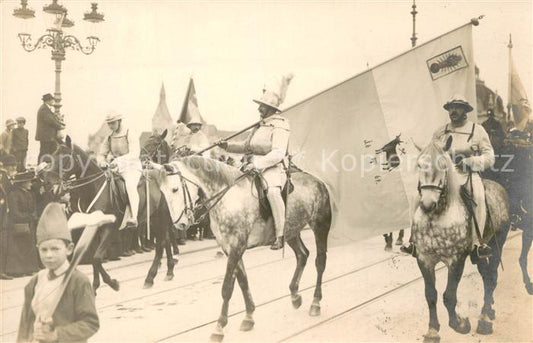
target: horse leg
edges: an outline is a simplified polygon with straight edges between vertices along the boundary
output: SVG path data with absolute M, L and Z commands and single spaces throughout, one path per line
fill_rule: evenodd
M 529 228 L 525 228 L 522 234 L 522 243 L 521 254 L 519 258 L 519 263 L 522 271 L 523 281 L 528 294 L 533 295 L 533 284 L 530 279 L 528 272 L 528 263 L 527 259 L 532 243 L 533 237 L 533 233 L 526 231 Z
M 384 250 L 387 251 L 392 251 L 392 246 L 393 236 L 392 232 L 388 234 L 384 234 L 383 236 L 385 240 L 385 246 Z
M 404 231 L 402 228 L 399 232 L 398 238 L 397 239 L 395 243 L 395 245 L 400 246 L 404 245 L 403 244 Z
M 299 287 L 299 283 L 309 255 L 309 252 L 305 246 L 298 233 L 298 236 L 291 239 L 287 241 L 288 245 L 292 248 L 296 256 L 297 265 L 295 270 L 289 287 L 291 294 L 292 305 L 296 309 L 300 307 L 302 303 L 301 295 L 298 294 Z
M 162 257 L 163 252 L 163 248 L 162 244 L 161 239 L 157 238 L 156 241 L 155 253 L 153 261 L 146 278 L 144 284 L 143 288 L 145 289 L 150 288 L 153 286 L 155 275 L 156 277 L 160 261 Z
M 424 343 L 436 343 L 440 342 L 440 337 L 438 333 L 440 329 L 440 325 L 438 319 L 436 308 L 437 300 L 438 295 L 435 286 L 435 265 L 426 266 L 426 264 L 417 258 L 418 265 L 423 277 L 425 286 L 425 295 L 429 310 L 429 316 L 430 316 L 428 332 L 424 336 Z
M 317 249 L 317 255 L 315 259 L 315 265 L 317 272 L 317 278 L 314 295 L 314 298 L 309 311 L 310 316 L 320 316 L 320 302 L 322 298 L 322 279 L 324 271 L 326 266 L 327 254 L 327 238 L 329 231 L 329 223 L 326 229 L 318 229 L 314 231 L 315 235 L 315 241 Z
M 457 289 L 463 274 L 466 256 L 466 255 L 460 257 L 460 259 L 448 267 L 448 277 L 446 289 L 443 295 L 443 301 L 448 311 L 449 317 L 449 326 L 457 332 L 462 334 L 466 334 L 470 332 L 471 326 L 468 318 L 462 318 L 456 313 L 457 295 Z
M 171 281 L 174 277 L 174 267 L 177 262 L 177 258 L 176 261 L 173 256 L 172 249 L 172 247 L 169 239 L 165 239 L 164 241 L 167 261 L 167 273 L 164 280 L 167 281 Z
M 241 259 L 243 252 L 239 253 L 233 252 L 228 255 L 228 258 L 225 275 L 222 287 L 222 292 L 223 303 L 220 315 L 217 321 L 217 325 L 216 325 L 215 330 L 211 335 L 210 340 L 214 342 L 221 342 L 224 337 L 223 328 L 227 325 L 228 319 L 229 301 L 232 295 L 234 287 L 236 275 L 236 269 L 237 265 Z
M 114 291 L 118 291 L 120 287 L 120 286 L 119 282 L 115 279 L 111 279 L 110 275 L 108 274 L 101 263 L 98 263 L 98 268 L 104 282 L 110 286 Z
M 255 310 L 255 305 L 250 291 L 246 273 L 243 261 L 241 259 L 238 264 L 236 268 L 236 276 L 243 295 L 246 309 L 246 315 L 241 324 L 240 329 L 242 331 L 250 331 L 254 326 L 253 314 Z

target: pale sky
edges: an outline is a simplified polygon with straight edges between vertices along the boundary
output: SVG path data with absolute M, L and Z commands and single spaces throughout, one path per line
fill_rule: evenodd
M 412 30 L 411 1 L 294 1 L 290 2 L 246 1 L 204 2 L 194 1 L 99 1 L 99 11 L 105 13 L 105 23 L 93 25 L 82 21 L 83 13 L 89 11 L 90 1 L 60 1 L 69 11 L 69 17 L 77 25 L 64 31 L 83 40 L 95 29 L 101 41 L 92 56 L 68 49 L 61 76 L 63 108 L 70 134 L 79 145 L 86 146 L 87 135 L 98 129 L 108 111 L 113 109 L 124 114 L 126 123 L 136 130 L 150 130 L 151 119 L 158 105 L 161 83 L 165 84 L 168 106 L 173 119 L 178 119 L 190 75 L 194 77 L 200 111 L 205 120 L 221 129 L 236 130 L 256 120 L 258 113 L 252 99 L 259 96 L 265 78 L 290 71 L 295 75 L 289 88 L 284 108 L 395 56 L 409 49 Z M 417 2 L 417 43 L 422 43 L 468 22 L 470 18 L 485 15 L 480 25 L 474 28 L 474 61 L 481 71 L 481 78 L 507 102 L 508 78 L 508 37 L 513 34 L 513 58 L 530 100 L 532 95 L 532 1 L 422 1 Z M 33 42 L 45 32 L 43 6 L 51 1 L 29 1 L 29 7 L 36 11 L 36 18 L 24 21 L 12 16 L 13 9 L 20 6 L 18 1 L 1 1 L 1 55 L 0 104 L 2 121 L 22 115 L 28 119 L 32 149 L 38 147 L 34 141 L 36 113 L 43 94 L 54 91 L 54 66 L 49 48 L 28 53 L 23 50 L 17 37 L 18 32 L 25 31 L 32 34 Z

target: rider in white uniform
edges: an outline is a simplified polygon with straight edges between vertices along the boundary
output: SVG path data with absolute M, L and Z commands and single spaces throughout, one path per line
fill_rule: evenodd
M 290 133 L 290 128 L 288 120 L 277 113 L 281 111 L 279 107 L 285 98 L 287 88 L 293 76 L 291 73 L 276 80 L 271 84 L 266 85 L 260 100 L 253 100 L 260 105 L 258 109 L 262 120 L 259 126 L 253 129 L 247 138 L 242 142 L 228 142 L 222 141 L 218 144 L 229 152 L 247 154 L 251 156 L 241 170 L 245 171 L 256 169 L 261 171 L 267 188 L 267 197 L 271 207 L 276 233 L 276 240 L 270 249 L 276 250 L 283 248 L 283 233 L 285 222 L 285 206 L 281 193 L 286 181 L 285 166 Z
M 142 166 L 139 157 L 140 149 L 138 139 L 122 122 L 122 115 L 112 112 L 105 118 L 107 123 L 112 132 L 103 142 L 97 158 L 100 167 L 105 168 L 109 167 L 116 168 L 125 181 L 127 195 L 129 200 L 131 214 L 131 218 L 128 218 L 126 224 L 129 227 L 137 227 L 137 220 L 139 201 L 139 195 L 137 189 L 138 184 L 142 174 Z

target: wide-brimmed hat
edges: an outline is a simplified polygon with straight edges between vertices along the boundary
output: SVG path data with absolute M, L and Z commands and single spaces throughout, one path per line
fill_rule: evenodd
M 107 124 L 108 123 L 114 122 L 120 120 L 124 119 L 123 118 L 122 115 L 116 112 L 112 111 L 113 112 L 108 113 L 105 120 Z
M 294 76 L 292 73 L 289 73 L 280 77 L 273 78 L 266 83 L 263 88 L 263 93 L 260 99 L 253 99 L 253 101 L 259 104 L 263 104 L 275 109 L 278 111 L 281 111 L 279 107 L 284 101 L 285 99 L 288 86 Z
M 35 172 L 33 171 L 27 171 L 25 172 L 18 173 L 13 177 L 12 182 L 15 183 L 19 183 L 29 181 L 31 181 L 35 179 Z
M 62 239 L 72 242 L 71 232 L 68 229 L 67 218 L 63 209 L 59 203 L 52 202 L 46 206 L 39 220 L 36 231 L 37 245 L 38 245 L 45 241 L 52 239 Z
M 20 116 L 21 117 L 17 117 L 16 120 L 17 124 L 19 122 L 24 122 L 25 124 L 26 120 L 24 117 Z
M 4 167 L 9 166 L 15 166 L 17 165 L 17 161 L 15 156 L 10 154 L 6 154 L 8 155 L 4 155 L 0 160 L 0 161 Z
M 5 126 L 8 127 L 15 125 L 16 125 L 16 122 L 12 119 L 7 119 L 5 123 Z
M 54 98 L 50 93 L 46 93 L 48 94 L 44 94 L 42 97 L 42 100 L 45 101 L 53 100 Z
M 470 112 L 474 109 L 462 95 L 454 95 L 450 100 L 443 105 L 443 109 L 449 110 L 449 108 L 452 104 L 455 105 L 459 105 L 464 107 L 466 111 L 466 113 Z

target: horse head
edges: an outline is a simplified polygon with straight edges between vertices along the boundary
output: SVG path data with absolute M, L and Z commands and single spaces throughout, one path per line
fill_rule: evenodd
M 69 179 L 75 176 L 77 178 L 83 177 L 85 173 L 90 173 L 89 168 L 92 166 L 99 169 L 88 154 L 80 148 L 73 144 L 68 134 L 65 141 L 59 141 L 55 152 L 50 155 L 45 155 L 42 162 L 46 162 L 47 166 L 41 173 L 41 178 L 45 185 L 45 189 L 51 189 L 53 196 L 59 196 L 68 191 L 66 183 Z
M 448 140 L 445 146 L 441 147 L 438 142 L 432 141 L 426 148 L 422 150 L 417 160 L 418 178 L 419 206 L 423 212 L 427 214 L 438 213 L 442 211 L 446 205 L 450 190 L 451 179 L 455 171 L 451 159 L 446 151 L 452 143 Z
M 167 135 L 167 128 L 160 134 L 154 132 L 147 140 L 142 147 L 140 157 L 141 161 L 151 161 L 160 164 L 168 163 L 170 159 L 171 155 L 171 150 L 168 144 L 165 139 Z

